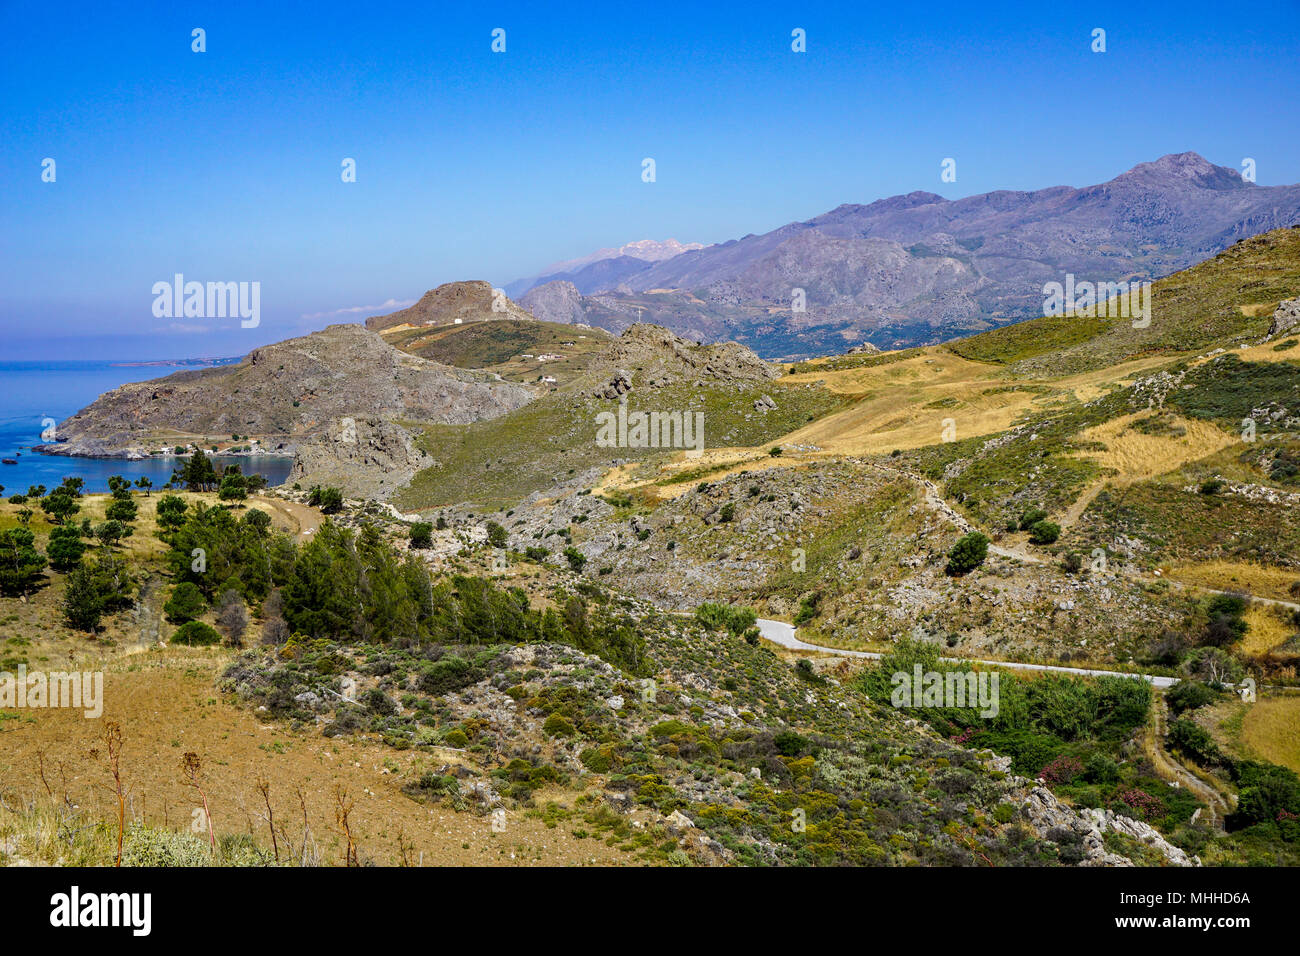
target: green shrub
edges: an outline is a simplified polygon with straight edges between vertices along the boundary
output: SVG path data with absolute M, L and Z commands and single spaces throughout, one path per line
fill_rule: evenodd
M 182 581 L 175 586 L 163 609 L 168 621 L 175 624 L 182 624 L 196 619 L 202 615 L 208 606 L 197 585 L 188 581 Z
M 486 526 L 488 543 L 492 548 L 502 549 L 506 547 L 508 540 L 508 533 L 505 528 L 498 523 L 493 521 L 487 521 Z
M 409 537 L 409 541 L 410 547 L 418 549 L 426 549 L 430 547 L 432 543 L 432 533 L 433 527 L 431 523 L 425 522 L 417 522 L 411 525 Z
M 982 532 L 973 531 L 960 538 L 949 552 L 946 572 L 953 577 L 967 574 L 982 565 L 987 556 L 989 540 Z
M 1059 524 L 1044 520 L 1040 520 L 1029 527 L 1029 539 L 1031 543 L 1038 545 L 1047 545 L 1053 543 L 1059 538 L 1061 531 Z
M 543 732 L 550 737 L 571 737 L 576 735 L 576 729 L 572 722 L 559 713 L 552 713 L 543 724 Z
M 172 636 L 172 643 L 192 645 L 209 645 L 221 643 L 221 635 L 209 625 L 201 621 L 191 620 L 182 625 Z
M 1047 518 L 1049 513 L 1040 508 L 1032 508 L 1022 514 L 1019 520 L 1019 530 L 1023 531 L 1027 531 L 1035 524 Z
M 738 637 L 744 637 L 754 626 L 758 616 L 752 608 L 707 602 L 696 608 L 695 616 L 698 621 L 711 630 L 726 630 Z
M 772 742 L 776 748 L 783 756 L 794 757 L 804 753 L 809 747 L 810 743 L 808 739 L 793 731 L 786 730 L 775 735 Z

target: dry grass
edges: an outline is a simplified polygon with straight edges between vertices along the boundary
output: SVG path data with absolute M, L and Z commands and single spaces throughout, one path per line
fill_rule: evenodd
M 825 454 L 886 454 L 895 449 L 909 450 L 941 441 L 945 419 L 953 419 L 958 439 L 997 434 L 1010 427 L 1025 414 L 1041 410 L 1063 400 L 1092 401 L 1113 387 L 1169 360 L 1158 358 L 1147 358 L 1051 381 L 1048 392 L 1011 388 L 1019 382 L 998 366 L 966 359 L 934 346 L 901 361 L 863 368 L 828 371 L 817 368 L 782 378 L 782 383 L 797 384 L 821 382 L 834 393 L 862 397 L 857 405 L 812 423 L 784 437 L 780 442 L 820 446 Z
M 215 681 L 230 655 L 219 649 L 170 648 L 110 664 L 104 676 L 104 717 L 93 721 L 70 709 L 6 713 L 15 719 L 0 720 L 0 778 L 11 801 L 47 797 L 37 754 L 43 752 L 46 776 L 57 802 L 66 795 L 91 820 L 116 820 L 116 800 L 104 787 L 109 778 L 86 755 L 98 743 L 106 720 L 120 722 L 125 736 L 121 766 L 128 793 L 128 819 L 171 828 L 187 828 L 197 804 L 194 792 L 183 782 L 179 762 L 186 751 L 198 753 L 216 835 L 243 833 L 269 845 L 258 780 L 271 780 L 270 796 L 277 820 L 284 822 L 295 843 L 301 838 L 303 817 L 297 792 L 302 790 L 310 830 L 326 865 L 341 864 L 344 844 L 334 821 L 334 794 L 341 785 L 356 803 L 351 819 L 362 859 L 390 865 L 399 861 L 398 834 L 415 847 L 410 856 L 429 865 L 608 865 L 629 862 L 627 855 L 597 839 L 577 839 L 563 823 L 551 830 L 542 820 L 511 810 L 503 833 L 492 833 L 490 817 L 415 801 L 400 790 L 426 770 L 437 770 L 456 755 L 427 748 L 399 751 L 363 738 L 323 738 L 314 727 L 299 733 L 232 704 L 214 690 Z M 538 801 L 570 802 L 573 793 L 538 794 Z
M 1138 419 L 1149 417 L 1150 413 L 1143 411 L 1111 420 L 1080 433 L 1078 440 L 1084 442 L 1097 442 L 1106 446 L 1106 450 L 1079 453 L 1116 473 L 1110 482 L 1120 485 L 1153 478 L 1213 454 L 1234 443 L 1234 438 L 1208 422 L 1175 417 L 1170 423 L 1181 428 L 1185 433 L 1179 436 L 1146 434 L 1130 427 Z
M 1300 697 L 1286 696 L 1261 699 L 1247 710 L 1242 724 L 1241 741 L 1249 752 L 1264 759 L 1287 767 L 1300 774 Z
M 1299 599 L 1289 591 L 1291 586 L 1300 581 L 1300 572 L 1294 570 L 1243 562 L 1212 561 L 1203 563 L 1172 566 L 1165 575 L 1173 580 L 1193 585 L 1227 591 L 1241 591 L 1255 596 L 1296 603 L 1300 603 Z
M 1252 655 L 1263 655 L 1289 640 L 1296 635 L 1296 628 L 1289 623 L 1289 612 L 1273 606 L 1256 604 L 1247 609 L 1244 617 L 1248 625 L 1248 629 L 1241 646 L 1243 651 Z

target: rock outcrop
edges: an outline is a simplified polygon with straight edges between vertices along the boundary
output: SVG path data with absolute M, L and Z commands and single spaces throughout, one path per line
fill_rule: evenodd
M 507 297 L 503 291 L 494 290 L 488 282 L 479 280 L 446 283 L 425 293 L 417 303 L 409 308 L 385 315 L 368 318 L 365 323 L 366 328 L 379 331 L 405 325 L 418 327 L 505 319 L 532 320 L 533 316 Z
M 1127 835 L 1161 854 L 1171 865 L 1187 867 L 1201 865 L 1199 860 L 1169 843 L 1151 825 L 1105 810 L 1087 808 L 1077 811 L 1060 802 L 1047 787 L 1036 786 L 1025 796 L 1022 807 L 1026 820 L 1043 837 L 1059 844 L 1077 844 L 1083 855 L 1080 866 L 1132 866 L 1133 862 L 1126 857 L 1105 850 L 1104 834 L 1109 831 Z
M 259 437 L 270 449 L 324 430 L 331 421 L 348 415 L 457 425 L 495 417 L 526 404 L 533 396 L 529 390 L 482 373 L 457 369 L 401 352 L 359 325 L 333 325 L 320 332 L 258 348 L 237 364 L 173 374 L 164 378 L 127 384 L 107 393 L 57 426 L 61 442 L 46 449 L 52 453 L 122 456 L 172 445 L 179 436 L 231 439 L 234 435 Z
M 1300 325 L 1300 298 L 1281 301 L 1273 314 L 1268 334 L 1269 338 L 1284 335 Z
M 528 291 L 520 300 L 520 304 L 539 320 L 564 324 L 584 323 L 586 314 L 581 302 L 581 296 L 577 288 L 570 281 L 554 281 L 536 287 Z
M 289 480 L 307 486 L 316 484 L 339 487 L 347 497 L 383 500 L 411 480 L 416 472 L 430 463 L 430 457 L 414 445 L 414 433 L 399 425 L 374 417 L 357 418 L 344 417 L 332 421 L 324 432 L 315 435 L 299 444 Z
M 779 377 L 779 369 L 761 359 L 752 350 L 733 342 L 705 345 L 688 341 L 659 326 L 640 323 L 629 326 L 593 365 L 635 370 L 636 383 L 652 387 L 678 383 L 717 382 L 765 382 Z

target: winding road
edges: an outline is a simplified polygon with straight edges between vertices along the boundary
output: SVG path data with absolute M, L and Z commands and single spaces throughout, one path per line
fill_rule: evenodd
M 1120 676 L 1144 679 L 1156 687 L 1167 688 L 1179 682 L 1178 678 L 1164 676 L 1115 671 L 1074 668 L 1064 666 L 963 658 L 940 658 L 946 663 L 975 663 L 1018 670 L 1051 672 L 1087 676 Z M 758 618 L 756 623 L 763 638 L 787 649 L 813 651 L 854 658 L 877 659 L 883 657 L 883 653 L 842 649 L 809 643 L 795 637 L 796 629 L 793 625 L 783 622 Z

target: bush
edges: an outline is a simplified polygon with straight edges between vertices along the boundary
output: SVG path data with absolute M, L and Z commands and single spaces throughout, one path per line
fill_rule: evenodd
M 1218 495 L 1224 486 L 1224 482 L 1217 478 L 1211 478 L 1203 481 L 1199 487 L 1199 493 L 1208 496 Z
M 597 748 L 589 748 L 582 751 L 580 755 L 580 760 L 587 769 L 595 773 L 606 773 L 613 767 L 613 749 L 607 745 Z
M 1191 720 L 1180 718 L 1171 723 L 1168 736 L 1171 746 L 1198 763 L 1208 765 L 1214 765 L 1222 762 L 1222 754 L 1209 732 Z
M 1176 717 L 1186 711 L 1195 709 L 1217 701 L 1222 696 L 1219 692 L 1202 682 L 1194 680 L 1184 680 L 1168 689 L 1165 694 L 1166 700 Z
M 1230 831 L 1257 824 L 1273 823 L 1300 814 L 1300 779 L 1288 768 L 1263 762 L 1243 761 L 1235 766 L 1234 773 L 1239 790 L 1237 809 L 1225 820 L 1226 828 Z
M 528 546 L 525 550 L 525 557 L 529 560 L 534 562 L 541 563 L 549 554 L 549 550 L 543 547 L 537 546 Z
M 719 511 L 719 521 L 724 523 L 733 521 L 735 513 L 735 504 L 731 502 L 727 502 Z
M 1112 759 L 1104 754 L 1094 753 L 1087 758 L 1084 765 L 1084 779 L 1090 783 L 1099 784 L 1112 784 L 1118 782 L 1120 775 L 1119 765 Z
M 68 576 L 61 608 L 65 622 L 69 627 L 89 633 L 95 632 L 101 620 L 104 608 L 104 602 L 97 585 L 95 572 L 91 568 L 81 565 L 72 570 Z
M 773 742 L 778 752 L 784 756 L 791 757 L 798 756 L 807 750 L 809 746 L 808 739 L 795 732 L 786 730 L 775 735 Z
M 416 522 L 411 526 L 409 540 L 410 547 L 418 549 L 426 549 L 430 547 L 432 542 L 432 533 L 433 527 L 431 523 L 425 522 Z
M 1242 638 L 1248 629 L 1248 625 L 1243 616 L 1247 607 L 1247 599 L 1244 595 L 1230 594 L 1216 594 L 1206 604 L 1207 624 L 1205 635 L 1205 643 L 1217 647 L 1223 647 L 1234 643 Z
M 560 714 L 552 713 L 543 724 L 543 730 L 546 735 L 552 737 L 574 737 L 577 731 L 572 722 Z
M 987 556 L 989 540 L 982 532 L 974 531 L 963 536 L 949 552 L 946 571 L 951 577 L 964 575 L 982 565 Z
M 175 586 L 163 609 L 168 621 L 174 624 L 182 624 L 196 619 L 202 615 L 206 609 L 206 602 L 199 588 L 193 582 L 183 581 Z
M 1027 531 L 1035 524 L 1046 519 L 1049 515 L 1046 511 L 1040 508 L 1033 508 L 1023 513 L 1019 520 L 1019 530 L 1023 531 Z
M 122 865 L 129 867 L 196 867 L 211 866 L 213 862 L 207 842 L 189 834 L 133 823 L 128 828 L 123 842 Z
M 210 645 L 220 643 L 221 637 L 219 633 L 209 625 L 201 621 L 191 620 L 181 626 L 172 636 L 172 642 L 189 645 Z
M 314 486 L 309 493 L 308 506 L 318 507 L 325 515 L 337 513 L 343 509 L 343 498 L 341 490 L 335 487 L 326 487 Z
M 106 507 L 105 516 L 108 521 L 115 521 L 125 523 L 129 523 L 135 520 L 138 512 L 138 508 L 135 502 L 129 499 L 116 498 Z
M 752 608 L 706 602 L 698 607 L 695 613 L 696 620 L 711 630 L 726 630 L 736 637 L 744 637 L 755 624 L 758 615 Z
M 1032 525 L 1029 529 L 1029 539 L 1031 543 L 1038 545 L 1047 545 L 1053 543 L 1059 538 L 1061 530 L 1058 524 L 1044 520 L 1040 520 Z
M 583 553 L 573 546 L 565 547 L 565 549 L 563 553 L 568 562 L 571 569 L 575 572 L 581 572 L 586 563 L 587 559 Z
M 53 528 L 47 546 L 47 551 L 51 566 L 57 571 L 66 572 L 77 566 L 80 562 L 85 550 L 85 546 L 77 529 L 65 525 Z
M 493 521 L 488 521 L 486 525 L 488 542 L 493 548 L 502 549 L 506 547 L 508 540 L 508 534 L 505 528 L 499 524 Z
M 821 596 L 820 592 L 815 592 L 802 598 L 798 609 L 793 620 L 794 626 L 801 626 L 816 617 Z

